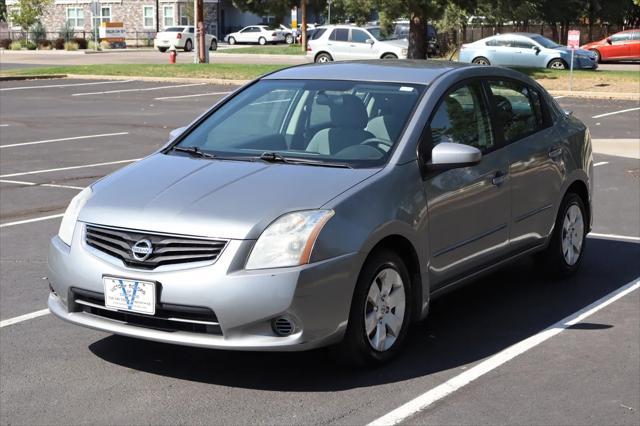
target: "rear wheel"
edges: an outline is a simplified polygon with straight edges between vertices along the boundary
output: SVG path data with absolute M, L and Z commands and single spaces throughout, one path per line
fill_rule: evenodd
M 474 58 L 472 62 L 473 64 L 484 65 L 491 65 L 490 61 L 487 58 L 483 57 L 476 57 L 478 58 Z
M 317 63 L 324 63 L 333 61 L 333 58 L 327 53 L 321 53 L 316 56 L 315 61 Z
M 165 53 L 168 49 L 165 47 L 158 47 L 158 50 L 163 53 Z
M 387 53 L 382 56 L 382 59 L 398 59 L 398 58 L 395 54 L 389 53 Z
M 561 69 L 563 70 L 568 68 L 568 65 L 563 59 L 557 58 L 555 59 L 554 59 L 549 62 L 547 67 L 550 69 Z
M 353 297 L 347 329 L 343 341 L 331 349 L 333 354 L 339 361 L 355 366 L 371 366 L 384 363 L 392 359 L 401 349 L 405 340 L 411 317 L 411 285 L 408 271 L 402 259 L 394 252 L 387 250 L 380 250 L 373 253 L 365 263 L 357 282 Z
M 548 246 L 545 252 L 541 253 L 540 258 L 544 263 L 546 269 L 556 277 L 563 278 L 572 274 L 578 269 L 583 258 L 586 240 L 587 226 L 587 212 L 584 202 L 580 196 L 573 192 L 569 192 L 565 197 L 562 203 L 557 216 L 552 236 Z
M 266 39 L 264 37 L 260 37 L 258 40 L 259 45 L 265 45 L 266 43 Z
M 235 45 L 236 43 L 236 41 L 234 37 L 229 37 L 228 42 L 231 45 Z
M 218 47 L 217 41 L 213 39 L 212 40 L 210 44 L 210 50 L 212 51 L 216 51 Z
M 590 50 L 595 54 L 596 62 L 597 63 L 601 63 L 601 55 L 599 51 L 600 50 L 594 49 Z
M 185 43 L 184 50 L 186 52 L 190 52 L 192 50 L 193 46 L 192 42 L 189 38 Z

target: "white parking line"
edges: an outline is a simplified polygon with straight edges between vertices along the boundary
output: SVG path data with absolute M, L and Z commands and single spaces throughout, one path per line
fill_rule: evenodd
M 139 158 L 137 159 L 122 160 L 110 162 L 98 163 L 86 165 L 74 166 L 51 169 L 47 169 L 25 172 L 14 173 L 12 174 L 0 175 L 0 178 L 4 178 L 36 174 L 77 169 L 96 167 L 108 165 L 127 163 L 134 162 L 140 160 Z
M 188 98 L 205 96 L 224 95 L 232 93 L 233 92 L 227 91 L 229 92 L 210 92 L 197 94 L 187 95 L 174 96 L 162 97 L 154 98 L 154 100 L 158 100 L 177 99 Z
M 84 139 L 96 138 L 114 136 L 128 135 L 130 132 L 116 132 L 118 133 L 99 134 L 82 136 L 63 138 L 46 140 L 27 142 L 11 144 L 4 145 L 0 145 L 0 149 L 5 148 L 23 146 L 48 143 L 63 141 L 79 140 Z
M 18 323 L 31 319 L 46 315 L 50 313 L 49 309 L 43 309 L 38 311 L 12 318 L 5 320 L 0 321 L 0 328 L 1 328 Z
M 0 228 L 10 227 L 13 226 L 30 223 L 42 221 L 59 218 L 63 216 L 64 214 L 62 213 L 58 214 L 35 218 L 12 222 L 4 223 L 0 224 Z
M 592 118 L 599 118 L 613 115 L 618 114 L 640 110 L 640 107 L 636 107 L 638 108 L 633 108 L 617 111 L 612 112 L 608 113 L 600 114 L 601 115 L 592 116 Z
M 594 164 L 594 167 L 596 167 L 608 164 L 610 163 L 607 161 L 601 161 L 603 162 L 598 162 Z
M 554 96 L 554 99 L 560 99 L 568 97 L 565 95 L 561 95 L 563 96 Z
M 208 83 L 191 83 L 193 84 L 188 84 L 167 86 L 163 86 L 147 88 L 129 89 L 116 90 L 108 91 L 95 92 L 85 93 L 77 93 L 71 95 L 73 96 L 83 96 L 98 95 L 118 93 L 131 92 L 150 91 L 168 89 L 190 87 L 204 85 Z
M 609 239 L 625 241 L 634 242 L 640 242 L 640 237 L 621 235 L 614 234 L 594 233 L 592 232 L 588 234 L 588 237 L 598 238 L 605 239 Z
M 542 331 L 509 347 L 485 360 L 475 366 L 456 376 L 370 423 L 369 425 L 392 425 L 397 424 L 420 412 L 436 402 L 458 390 L 482 376 L 501 366 L 509 361 L 542 343 L 573 325 L 578 323 L 640 287 L 640 276 L 632 281 L 571 315 L 559 321 Z
M 98 85 L 105 84 L 109 84 L 128 83 L 136 80 L 122 80 L 120 81 L 109 81 L 97 82 L 77 83 L 61 84 L 55 85 L 33 86 L 13 87 L 5 88 L 1 88 L 0 91 L 8 91 L 23 90 L 34 89 L 53 88 L 57 88 L 79 86 Z
M 9 127 L 9 124 L 0 124 L 0 127 Z
M 50 187 L 59 188 L 64 188 L 68 189 L 81 190 L 85 188 L 81 187 L 67 185 L 53 184 L 40 184 L 32 182 L 20 181 L 0 179 L 0 183 L 5 183 L 21 185 L 32 186 Z

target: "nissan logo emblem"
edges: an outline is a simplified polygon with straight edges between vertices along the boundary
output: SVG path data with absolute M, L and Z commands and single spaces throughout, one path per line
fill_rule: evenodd
M 143 261 L 149 258 L 153 252 L 152 243 L 147 239 L 143 239 L 136 242 L 131 248 L 132 254 L 135 260 L 139 261 Z

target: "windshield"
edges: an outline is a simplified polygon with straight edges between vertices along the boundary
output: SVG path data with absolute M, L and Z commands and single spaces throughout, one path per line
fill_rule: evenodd
M 553 49 L 554 48 L 560 47 L 562 46 L 549 39 L 545 37 L 537 35 L 529 37 L 533 40 L 544 47 L 547 48 Z
M 380 28 L 382 27 L 371 27 L 365 29 L 379 41 L 384 41 L 393 40 L 397 39 L 397 36 L 393 34 L 387 34 Z
M 398 139 L 419 97 L 424 89 L 423 85 L 319 80 L 262 80 L 239 93 L 217 110 L 181 140 L 177 145 L 184 148 L 196 148 L 202 153 L 211 154 L 220 159 L 256 161 L 263 153 L 277 154 L 283 157 L 313 161 L 317 165 L 341 164 L 351 167 L 373 167 L 384 164 Z M 187 155 L 187 153 L 168 149 L 172 155 Z

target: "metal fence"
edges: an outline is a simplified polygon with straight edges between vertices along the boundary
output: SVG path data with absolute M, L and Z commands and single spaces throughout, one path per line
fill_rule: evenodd
M 75 39 L 84 39 L 90 42 L 94 40 L 94 31 L 71 31 L 65 32 L 61 31 L 55 32 L 27 32 L 16 30 L 11 30 L 0 34 L 0 39 L 9 39 L 13 41 L 25 40 L 29 40 L 37 43 L 46 40 L 53 42 L 58 39 L 62 39 L 66 42 Z M 126 46 L 129 48 L 152 47 L 156 35 L 156 31 L 126 31 Z

